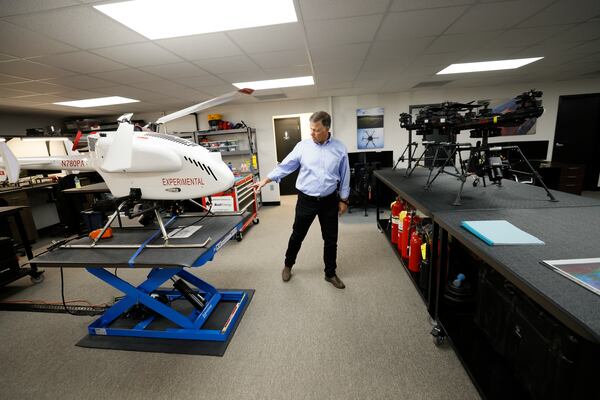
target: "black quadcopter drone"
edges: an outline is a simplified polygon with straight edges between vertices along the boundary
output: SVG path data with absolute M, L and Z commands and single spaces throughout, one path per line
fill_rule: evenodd
M 418 143 L 410 141 L 394 167 L 401 161 L 405 161 L 405 155 L 408 150 L 408 166 L 405 175 L 410 176 L 417 166 L 425 166 L 430 172 L 424 188 L 429 189 L 441 172 L 454 176 L 460 180 L 461 184 L 454 205 L 460 205 L 461 195 L 465 182 L 469 176 L 475 176 L 474 187 L 482 180 L 485 188 L 487 180 L 499 186 L 504 178 L 510 175 L 526 175 L 537 181 L 542 185 L 551 201 L 556 201 L 544 183 L 539 174 L 531 165 L 518 146 L 495 146 L 488 143 L 488 138 L 502 135 L 502 128 L 511 127 L 518 127 L 526 123 L 533 124 L 537 118 L 543 114 L 541 91 L 531 90 L 518 95 L 514 100 L 514 108 L 501 113 L 489 109 L 489 102 L 476 103 L 472 102 L 467 103 L 447 102 L 422 108 L 414 120 L 411 114 L 405 113 L 400 114 L 400 126 L 408 130 L 411 138 L 413 131 L 425 137 L 434 133 L 445 136 L 447 140 L 443 142 L 423 142 L 425 148 L 419 157 L 413 159 L 413 149 L 418 148 Z M 528 171 L 518 171 L 513 169 L 509 162 L 501 157 L 500 151 L 515 151 L 527 167 Z M 482 139 L 474 146 L 470 143 L 457 143 L 457 134 L 469 129 L 471 138 Z M 430 161 L 427 166 L 422 164 L 425 160 Z M 463 157 L 463 152 L 468 152 L 468 157 Z

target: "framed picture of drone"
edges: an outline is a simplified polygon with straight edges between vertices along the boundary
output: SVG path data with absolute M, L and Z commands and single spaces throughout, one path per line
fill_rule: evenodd
M 375 108 L 365 109 L 357 109 L 357 149 L 376 149 L 384 147 L 384 108 L 380 107 Z

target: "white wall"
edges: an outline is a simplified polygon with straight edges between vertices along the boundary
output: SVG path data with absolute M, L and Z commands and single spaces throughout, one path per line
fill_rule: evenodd
M 564 95 L 600 92 L 600 79 L 590 80 L 551 82 L 532 84 L 520 84 L 490 87 L 433 89 L 388 94 L 336 97 L 333 102 L 333 117 L 336 128 L 336 136 L 347 144 L 348 151 L 357 151 L 356 142 L 356 108 L 385 107 L 384 126 L 384 149 L 378 150 L 393 150 L 395 160 L 399 157 L 408 142 L 408 135 L 406 130 L 400 128 L 398 120 L 399 114 L 408 111 L 411 104 L 424 104 L 450 101 L 467 102 L 473 100 L 492 98 L 493 99 L 511 98 L 523 92 L 533 88 L 543 91 L 542 102 L 546 112 L 537 120 L 536 135 L 514 136 L 510 137 L 510 141 L 536 140 L 546 140 L 550 141 L 547 159 L 551 159 L 553 141 L 557 116 L 559 96 Z M 469 133 L 465 131 L 459 135 L 458 142 L 470 142 Z M 490 142 L 506 141 L 507 137 L 491 138 Z M 420 138 L 413 134 L 413 140 Z
M 264 178 L 276 165 L 276 153 L 273 124 L 273 116 L 308 114 L 321 110 L 332 112 L 333 135 L 344 142 L 350 152 L 357 151 L 356 140 L 356 108 L 385 107 L 384 121 L 385 145 L 384 150 L 393 150 L 396 160 L 408 142 L 408 133 L 399 126 L 398 118 L 400 113 L 407 112 L 411 104 L 439 103 L 446 100 L 464 102 L 481 99 L 494 98 L 510 98 L 533 88 L 544 91 L 542 99 L 545 112 L 537 121 L 537 134 L 520 137 L 511 137 L 510 141 L 531 140 L 546 140 L 550 142 L 548 157 L 550 159 L 557 115 L 559 95 L 564 95 L 600 92 L 600 79 L 589 79 L 585 80 L 519 84 L 486 87 L 424 89 L 398 93 L 316 98 L 281 102 L 265 102 L 236 105 L 225 105 L 213 108 L 199 115 L 200 129 L 208 129 L 207 114 L 212 113 L 222 113 L 225 120 L 236 122 L 243 120 L 250 126 L 256 128 L 260 173 Z M 172 122 L 167 127 L 168 131 L 195 131 L 195 116 L 188 116 Z M 277 184 L 272 183 L 263 189 L 263 201 L 279 201 L 279 189 Z M 138 117 L 152 122 L 164 114 L 138 114 Z M 459 141 L 470 141 L 468 131 L 459 135 Z M 496 138 L 489 141 L 502 141 L 506 138 Z

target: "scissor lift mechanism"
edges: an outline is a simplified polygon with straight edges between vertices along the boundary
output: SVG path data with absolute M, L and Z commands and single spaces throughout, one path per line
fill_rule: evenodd
M 125 294 L 99 318 L 88 327 L 89 335 L 97 335 L 214 341 L 227 341 L 248 301 L 248 294 L 243 291 L 220 291 L 184 269 L 190 267 L 197 268 L 212 260 L 216 252 L 242 229 L 244 221 L 242 216 L 221 217 L 210 217 L 196 233 L 182 243 L 175 245 L 156 245 L 150 248 L 152 241 L 162 241 L 166 227 L 173 226 L 174 222 L 188 218 L 174 217 L 165 223 L 160 220 L 160 227 L 147 237 L 148 230 L 116 228 L 112 239 L 102 239 L 102 245 L 91 246 L 91 239 L 85 238 L 60 246 L 36 258 L 31 262 L 48 267 L 84 267 L 90 273 Z M 196 307 L 187 315 L 170 306 L 172 301 L 185 298 L 178 289 L 159 289 L 163 283 L 178 277 L 194 288 L 192 290 L 204 299 L 204 308 Z M 237 302 L 225 325 L 219 330 L 202 328 L 221 301 Z M 114 327 L 113 323 L 139 303 L 152 311 L 144 320 L 140 321 L 132 328 Z M 110 271 L 122 267 L 151 268 L 146 280 L 136 287 Z M 162 329 L 153 329 L 152 324 L 161 315 L 176 326 Z M 129 243 L 138 243 L 143 242 L 133 253 Z M 213 242 L 208 235 L 220 238 Z M 205 246 L 200 248 L 198 244 L 204 242 Z

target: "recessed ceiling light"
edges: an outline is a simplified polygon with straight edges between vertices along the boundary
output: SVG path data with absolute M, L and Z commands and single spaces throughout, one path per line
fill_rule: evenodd
M 515 69 L 542 59 L 543 57 L 537 57 L 533 58 L 529 58 L 493 61 L 477 62 L 452 64 L 441 71 L 436 75 L 447 74 L 475 72 L 500 70 Z
M 312 76 L 306 76 L 300 77 L 279 79 L 248 82 L 233 83 L 233 85 L 240 89 L 244 88 L 248 88 L 256 90 L 260 90 L 278 88 L 301 86 L 314 85 L 314 80 Z
M 146 37 L 152 40 L 255 27 L 287 23 L 297 22 L 297 18 L 293 0 L 222 0 L 209 2 L 197 0 L 135 0 L 94 6 L 98 10 Z
M 83 108 L 92 107 L 96 107 L 109 105 L 130 103 L 139 102 L 139 100 L 132 99 L 119 96 L 112 96 L 108 97 L 96 98 L 80 100 L 54 103 L 52 104 Z

